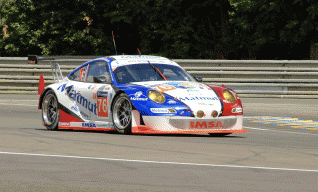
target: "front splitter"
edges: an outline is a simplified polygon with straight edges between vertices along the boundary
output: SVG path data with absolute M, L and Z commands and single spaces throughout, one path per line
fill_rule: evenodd
M 206 130 L 200 130 L 196 129 L 192 130 L 179 130 L 167 131 L 155 130 L 147 126 L 134 126 L 136 127 L 132 127 L 132 133 L 139 134 L 200 134 L 219 133 L 245 133 L 249 132 L 246 130 L 240 129 L 242 130 L 224 130 L 220 129 Z

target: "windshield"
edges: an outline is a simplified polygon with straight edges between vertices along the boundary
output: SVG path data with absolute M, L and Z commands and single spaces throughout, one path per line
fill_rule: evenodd
M 195 81 L 193 77 L 192 77 L 185 71 L 181 68 L 177 66 L 172 65 L 160 64 L 152 64 L 153 66 L 159 70 L 159 71 L 157 71 L 149 64 L 132 64 L 134 65 L 129 65 L 121 66 L 115 69 L 114 74 L 116 80 L 119 84 L 123 84 L 132 82 L 153 81 L 165 81 L 163 77 L 159 74 L 161 72 L 164 77 L 169 81 Z

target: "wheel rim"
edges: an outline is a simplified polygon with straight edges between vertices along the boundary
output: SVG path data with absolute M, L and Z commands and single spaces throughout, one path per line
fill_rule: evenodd
M 113 114 L 114 122 L 117 128 L 122 129 L 124 129 L 128 127 L 130 123 L 131 119 L 131 110 L 132 108 L 130 102 L 127 98 L 123 97 L 121 98 L 119 98 L 116 102 L 113 109 Z
M 57 100 L 56 99 L 51 93 L 50 95 L 46 96 L 43 102 L 43 119 L 45 124 L 48 125 L 52 125 L 57 120 L 58 116 Z

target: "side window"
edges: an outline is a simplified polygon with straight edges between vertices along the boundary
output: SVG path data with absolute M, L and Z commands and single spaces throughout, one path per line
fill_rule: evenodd
M 86 78 L 86 82 L 93 83 L 99 83 L 101 82 L 97 80 L 97 78 L 103 82 L 110 83 L 111 83 L 111 79 L 108 67 L 108 64 L 104 61 L 97 61 L 90 63 L 88 70 L 87 76 Z
M 86 72 L 87 66 L 87 65 L 79 69 L 72 74 L 69 79 L 71 80 L 78 81 L 84 81 L 85 79 Z

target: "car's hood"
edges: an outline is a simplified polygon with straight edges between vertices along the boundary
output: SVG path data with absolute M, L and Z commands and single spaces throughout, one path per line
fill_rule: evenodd
M 166 94 L 184 103 L 189 106 L 194 113 L 195 116 L 197 116 L 197 112 L 201 110 L 203 111 L 206 117 L 211 116 L 212 111 L 215 110 L 219 113 L 221 112 L 222 106 L 221 102 L 213 89 L 206 85 L 202 83 L 197 82 L 171 81 L 158 82 L 158 81 L 151 81 L 146 82 L 137 82 L 131 84 L 140 85 L 154 89 L 158 91 Z

